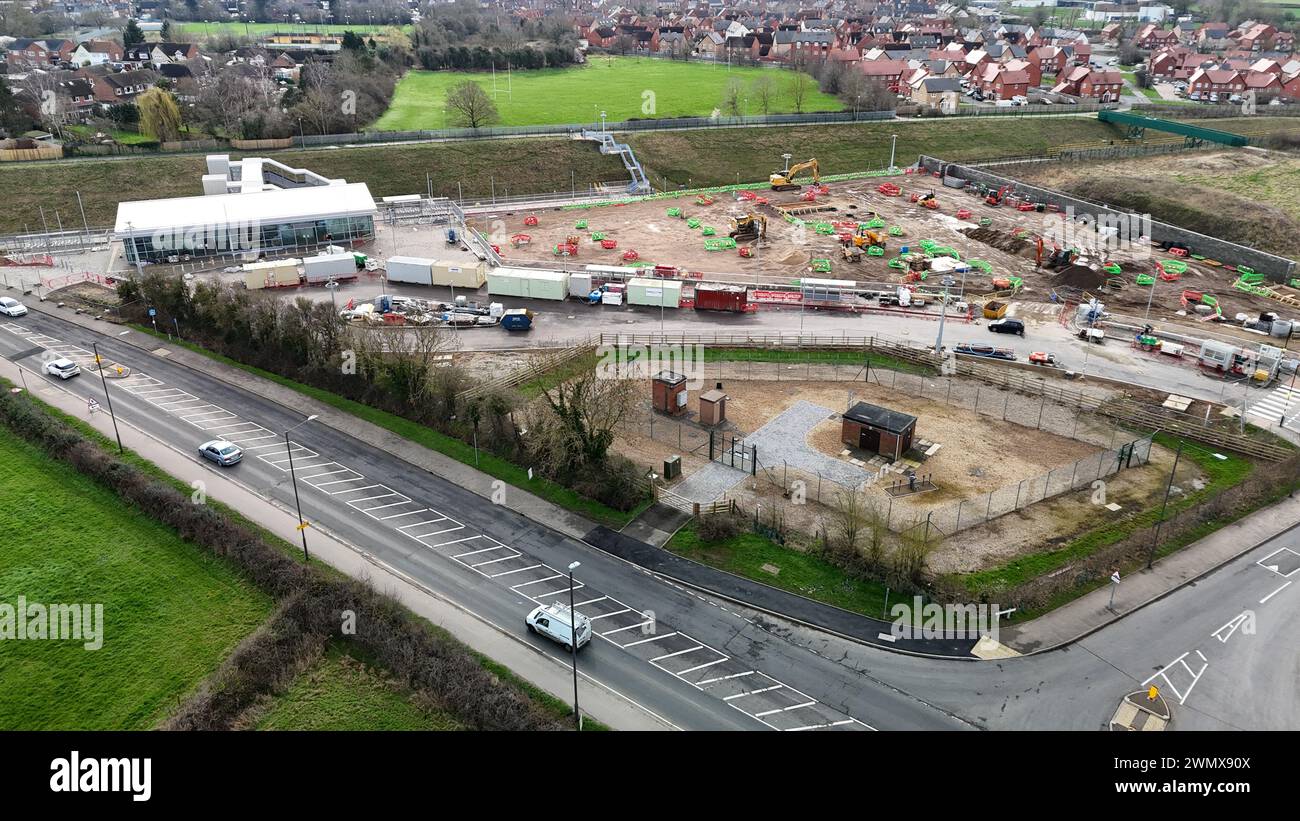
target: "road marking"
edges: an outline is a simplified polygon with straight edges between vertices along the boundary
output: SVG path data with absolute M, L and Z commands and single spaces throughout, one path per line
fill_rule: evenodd
M 511 589 L 516 591 L 520 588 L 562 577 L 562 573 L 522 583 L 512 586 Z
M 496 578 L 517 573 L 524 572 L 535 569 L 543 565 L 538 564 L 522 568 L 506 571 L 499 573 L 493 574 L 488 578 Z
M 656 641 L 678 635 L 678 632 L 672 632 L 663 635 L 655 636 L 620 646 L 625 649 L 637 645 Z
M 760 718 L 765 716 L 797 709 L 800 709 L 816 705 L 817 701 L 810 701 L 805 703 L 793 705 L 788 707 L 770 710 L 759 713 L 755 715 L 756 718 Z
M 655 663 L 665 659 L 694 652 L 701 649 L 704 649 L 704 645 L 699 644 L 694 647 L 653 658 L 649 660 L 651 663 Z
M 724 701 L 728 701 L 766 692 L 782 688 L 785 685 L 779 684 L 775 685 L 731 695 L 723 698 Z
M 470 541 L 486 537 L 479 535 L 476 535 L 463 538 L 431 545 L 426 545 L 432 548 L 436 548 Z M 428 537 L 427 536 L 415 537 L 419 540 L 421 540 Z M 430 535 L 437 535 L 435 534 L 427 534 Z
M 1262 605 L 1274 596 L 1292 584 L 1292 581 L 1288 581 L 1262 599 L 1258 603 Z
M 590 620 L 594 621 L 598 619 L 605 618 L 629 612 L 632 612 L 630 608 L 624 608 L 610 613 L 593 616 L 589 616 Z
M 640 623 L 605 631 L 599 634 L 604 638 L 617 633 L 646 627 L 655 623 L 651 620 L 648 620 Z M 577 605 L 579 608 L 581 605 Z
M 677 674 L 679 676 L 683 676 L 689 673 L 731 660 L 727 657 L 723 657 L 716 660 L 705 663 L 682 671 Z

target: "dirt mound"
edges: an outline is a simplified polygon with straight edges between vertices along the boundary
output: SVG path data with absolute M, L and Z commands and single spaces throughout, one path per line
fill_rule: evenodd
M 1020 255 L 1032 250 L 1034 244 L 1026 240 L 1017 238 L 1008 233 L 985 227 L 962 229 L 961 233 L 972 239 L 985 243 L 1005 252 Z
M 1083 290 L 1096 289 L 1100 287 L 1106 278 L 1104 273 L 1079 264 L 1074 264 L 1058 272 L 1053 279 L 1054 286 Z

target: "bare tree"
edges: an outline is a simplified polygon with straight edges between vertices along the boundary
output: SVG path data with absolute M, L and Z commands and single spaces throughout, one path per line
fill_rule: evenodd
M 890 556 L 888 574 L 892 585 L 901 588 L 918 585 L 926 568 L 928 557 L 937 543 L 931 539 L 928 523 L 924 520 L 918 520 L 898 535 L 896 546 Z
M 478 83 L 466 80 L 450 88 L 446 95 L 446 104 L 449 115 L 456 124 L 466 128 L 476 129 L 499 121 L 500 117 L 495 104 Z
M 796 113 L 802 113 L 809 94 L 811 90 L 812 82 L 810 77 L 801 71 L 797 71 L 792 77 L 788 87 L 790 99 Z
M 750 94 L 757 103 L 759 108 L 764 115 L 769 114 L 777 95 L 776 85 L 771 77 L 766 75 L 760 75 L 751 83 Z
M 532 450 L 546 471 L 558 476 L 571 476 L 585 468 L 595 468 L 604 463 L 615 436 L 614 431 L 633 407 L 636 397 L 644 388 L 643 381 L 634 379 L 601 378 L 592 370 L 543 394 L 546 406 L 530 416 L 533 427 L 529 437 L 532 442 Z
M 737 117 L 743 115 L 742 100 L 742 92 L 743 86 L 741 80 L 733 77 L 727 83 L 724 88 L 722 103 L 722 109 L 730 116 Z

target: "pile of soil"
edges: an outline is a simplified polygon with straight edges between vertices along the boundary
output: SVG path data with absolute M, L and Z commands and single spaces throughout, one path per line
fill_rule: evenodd
M 1091 290 L 1099 288 L 1107 278 L 1104 272 L 1092 269 L 1083 265 L 1073 264 L 1057 273 L 1053 278 L 1053 286 L 1061 288 L 1070 288 L 1078 290 Z
M 1034 245 L 1030 241 L 1017 238 L 1008 233 L 985 227 L 962 229 L 961 233 L 972 239 L 985 243 L 1005 252 L 1025 256 L 1032 256 L 1034 252 Z

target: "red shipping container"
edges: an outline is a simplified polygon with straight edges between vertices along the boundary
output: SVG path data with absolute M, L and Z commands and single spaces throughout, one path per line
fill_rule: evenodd
M 720 286 L 698 285 L 695 289 L 694 301 L 696 310 L 709 310 L 735 312 L 744 312 L 747 308 L 748 297 L 746 289 L 735 286 Z

